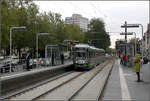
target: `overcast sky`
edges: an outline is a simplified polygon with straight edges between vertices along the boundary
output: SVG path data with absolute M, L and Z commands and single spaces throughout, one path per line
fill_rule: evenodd
M 89 20 L 95 17 L 98 18 L 102 18 L 104 21 L 106 26 L 105 27 L 107 32 L 112 32 L 110 33 L 111 43 L 111 47 L 115 47 L 115 43 L 116 39 L 124 39 L 124 36 L 118 34 L 120 33 L 114 33 L 116 32 L 124 32 L 124 29 L 120 27 L 120 26 L 124 24 L 125 21 L 127 21 L 127 23 L 138 23 L 143 25 L 144 27 L 144 32 L 146 31 L 147 25 L 149 22 L 149 1 L 33 1 L 38 5 L 39 5 L 40 12 L 49 12 L 49 11 L 61 14 L 63 19 L 65 19 L 65 17 L 69 17 L 72 16 L 73 13 L 80 14 L 84 17 L 88 18 Z M 141 38 L 141 29 L 139 28 L 131 28 L 127 30 L 130 32 L 135 32 L 137 33 L 137 37 Z M 135 36 L 132 35 L 127 37 L 129 38 L 129 39 Z

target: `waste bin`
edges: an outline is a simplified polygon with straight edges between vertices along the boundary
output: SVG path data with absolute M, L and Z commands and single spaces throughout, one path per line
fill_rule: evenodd
M 143 64 L 142 69 L 142 73 L 144 83 L 145 82 L 149 82 L 150 84 L 150 62 L 146 63 L 148 64 Z

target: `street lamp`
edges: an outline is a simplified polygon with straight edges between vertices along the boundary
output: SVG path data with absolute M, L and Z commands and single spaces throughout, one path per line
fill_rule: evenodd
M 15 30 L 25 30 L 26 28 L 26 26 L 23 26 L 19 27 L 11 27 L 10 30 L 10 59 L 11 57 L 12 52 L 11 54 L 12 47 L 12 31 Z M 10 63 L 10 73 L 11 71 L 11 61 Z
M 48 47 L 50 47 L 55 46 L 53 45 L 47 44 L 45 47 L 45 57 L 47 60 L 47 51 Z M 52 48 L 51 47 L 51 52 L 52 52 Z
M 41 36 L 48 36 L 50 34 L 48 33 L 38 33 L 36 36 L 36 57 L 38 60 L 38 37 Z M 38 67 L 38 62 L 37 65 Z
M 130 33 L 134 33 L 135 35 L 135 41 L 134 39 L 135 43 L 134 41 L 135 45 L 135 56 L 136 54 L 136 33 L 134 32 L 128 32 Z

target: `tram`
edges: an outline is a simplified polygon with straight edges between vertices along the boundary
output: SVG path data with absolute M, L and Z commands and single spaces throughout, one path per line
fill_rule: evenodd
M 105 54 L 105 50 L 103 49 L 95 48 L 94 46 L 90 46 L 87 44 L 75 44 L 77 45 L 73 46 L 73 52 L 72 50 L 73 58 L 74 69 L 80 69 L 89 70 L 99 64 L 101 59 Z

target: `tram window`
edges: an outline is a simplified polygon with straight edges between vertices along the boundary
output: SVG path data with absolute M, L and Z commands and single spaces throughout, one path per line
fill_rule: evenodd
M 86 53 L 84 52 L 76 52 L 75 55 L 77 57 L 86 57 Z

